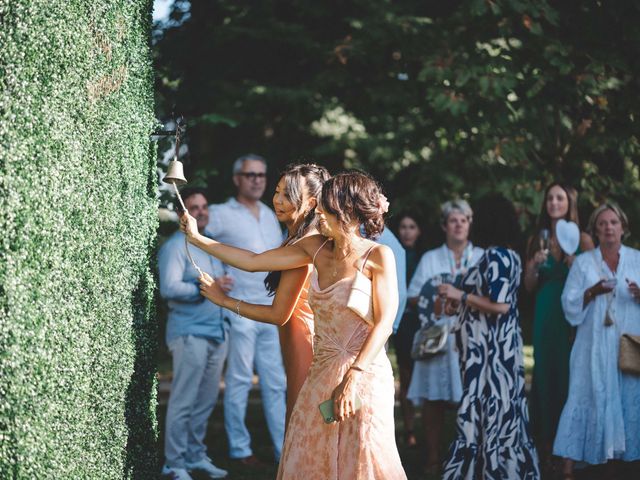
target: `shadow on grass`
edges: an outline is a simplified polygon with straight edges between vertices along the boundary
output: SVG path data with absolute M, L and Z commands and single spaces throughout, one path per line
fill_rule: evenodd
M 208 450 L 208 455 L 216 466 L 229 471 L 229 480 L 271 480 L 276 477 L 277 467 L 274 461 L 273 449 L 263 413 L 260 394 L 258 390 L 252 390 L 250 394 L 246 420 L 247 427 L 251 435 L 253 453 L 260 459 L 269 464 L 267 468 L 261 470 L 251 469 L 235 464 L 228 456 L 228 444 L 224 426 L 222 393 L 209 420 L 209 424 L 205 440 Z M 160 431 L 159 449 L 163 449 L 164 441 L 166 405 L 159 405 L 158 416 Z M 193 475 L 194 480 L 199 480 L 204 477 Z M 163 451 L 158 454 L 163 458 Z
M 263 414 L 260 394 L 257 389 L 253 389 L 250 394 L 246 422 L 252 438 L 253 453 L 264 462 L 270 463 L 269 467 L 262 470 L 251 470 L 233 463 L 228 456 L 228 445 L 224 427 L 222 397 L 222 393 L 210 419 L 205 442 L 208 447 L 208 455 L 212 458 L 215 465 L 229 471 L 229 480 L 272 480 L 276 477 L 277 467 L 273 461 L 273 450 Z M 441 475 L 427 475 L 423 473 L 423 466 L 427 456 L 424 440 L 424 430 L 419 410 L 417 408 L 414 429 L 418 442 L 416 447 L 406 448 L 403 441 L 404 428 L 399 407 L 397 404 L 395 410 L 396 432 L 396 440 L 403 465 L 409 480 L 438 480 Z M 618 471 L 610 476 L 606 466 L 591 467 L 576 471 L 576 480 L 623 480 L 640 479 L 640 462 L 616 465 Z M 440 450 L 445 457 L 455 434 L 456 409 L 452 408 L 445 411 L 445 421 Z M 162 447 L 164 440 L 164 426 L 166 411 L 166 404 L 162 404 L 163 397 L 158 412 L 160 437 L 158 457 L 163 458 Z M 561 476 L 545 476 L 542 480 L 555 480 Z M 388 355 L 395 367 L 395 356 L 391 350 Z M 194 474 L 194 480 L 204 479 Z

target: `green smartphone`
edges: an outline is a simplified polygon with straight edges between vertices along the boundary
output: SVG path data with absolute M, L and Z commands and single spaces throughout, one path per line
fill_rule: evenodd
M 319 407 L 320 412 L 323 418 L 325 423 L 329 424 L 336 421 L 334 414 L 334 403 L 333 399 L 328 399 L 320 404 Z M 360 409 L 362 405 L 360 398 L 356 395 L 355 406 L 356 410 Z

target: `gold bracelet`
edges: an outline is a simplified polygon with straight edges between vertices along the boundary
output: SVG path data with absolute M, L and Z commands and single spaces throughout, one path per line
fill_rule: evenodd
M 235 309 L 236 311 L 237 317 L 240 317 L 240 305 L 242 302 L 241 298 L 240 300 L 237 301 Z

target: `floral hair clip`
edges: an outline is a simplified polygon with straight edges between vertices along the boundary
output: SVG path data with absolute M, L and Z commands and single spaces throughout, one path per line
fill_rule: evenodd
M 381 215 L 388 212 L 390 203 L 388 202 L 387 197 L 383 194 L 379 194 L 377 202 L 378 211 Z

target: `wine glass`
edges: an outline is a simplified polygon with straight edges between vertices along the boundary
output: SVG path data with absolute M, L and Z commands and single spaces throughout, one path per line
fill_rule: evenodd
M 540 231 L 539 238 L 540 247 L 543 252 L 547 255 L 549 254 L 550 244 L 550 230 L 545 228 Z

